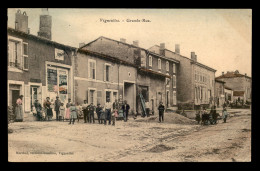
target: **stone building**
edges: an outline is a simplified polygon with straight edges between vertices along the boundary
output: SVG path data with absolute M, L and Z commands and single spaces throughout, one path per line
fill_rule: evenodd
M 191 52 L 191 58 L 185 57 L 187 56 L 180 55 L 180 46 L 177 44 L 175 47 L 175 52 L 165 48 L 165 45 L 155 45 L 148 49 L 151 51 L 158 54 L 162 54 L 166 57 L 172 59 L 178 60 L 180 62 L 177 71 L 177 79 L 178 77 L 177 86 L 177 103 L 181 105 L 186 105 L 190 107 L 187 107 L 191 109 L 197 108 L 202 105 L 203 106 L 207 106 L 213 103 L 214 92 L 215 78 L 215 74 L 216 70 L 201 63 L 197 61 L 197 56 L 195 52 Z
M 55 42 L 51 40 L 51 18 L 46 10 L 44 14 L 40 16 L 40 22 L 41 24 L 46 17 L 48 21 L 44 21 L 45 25 L 44 24 L 45 29 L 41 29 L 42 24 L 40 25 L 40 30 L 37 36 L 29 33 L 28 22 L 28 17 L 26 13 L 18 10 L 16 14 L 15 22 L 15 28 L 7 28 L 8 40 L 8 106 L 14 106 L 19 95 L 24 95 L 23 101 L 24 119 L 28 118 L 29 114 L 32 109 L 33 102 L 37 99 L 41 104 L 48 95 L 52 99 L 57 99 L 55 98 L 58 94 L 61 100 L 66 103 L 68 98 L 73 98 L 73 75 L 72 62 L 77 48 L 75 48 Z
M 177 70 L 179 61 L 175 59 L 169 59 L 162 55 L 154 53 L 143 48 L 139 47 L 139 42 L 134 40 L 133 44 L 128 44 L 124 38 L 119 41 L 108 38 L 102 36 L 95 40 L 85 45 L 81 45 L 82 49 L 96 52 L 115 57 L 116 58 L 122 61 L 128 62 L 136 67 L 136 73 L 134 85 L 136 93 L 135 95 L 136 101 L 136 112 L 139 113 L 141 112 L 141 104 L 139 95 L 142 94 L 144 98 L 146 103 L 146 107 L 150 109 L 151 112 L 158 113 L 157 108 L 160 101 L 162 101 L 168 108 L 177 106 L 176 94 L 177 86 L 176 82 L 177 78 Z M 116 72 L 113 74 L 117 74 Z
M 239 98 L 244 100 L 244 102 L 248 101 L 251 102 L 252 81 L 251 77 L 247 76 L 247 74 L 243 75 L 244 74 L 240 74 L 238 70 L 229 72 L 226 73 L 222 72 L 222 75 L 215 78 L 218 80 L 220 80 L 226 82 L 226 86 L 232 89 L 233 91 L 233 100 L 235 100 Z
M 136 108 L 135 109 L 136 104 L 135 100 L 136 90 L 136 77 L 137 73 L 136 66 L 130 63 L 111 56 L 83 49 L 78 49 L 77 55 L 74 59 L 74 75 L 75 97 L 75 102 L 81 104 L 82 104 L 84 100 L 87 100 L 88 104 L 93 103 L 94 105 L 101 104 L 101 106 L 104 106 L 105 102 L 108 102 L 108 97 L 112 103 L 117 99 L 121 101 L 127 98 L 127 101 L 130 106 L 130 111 L 135 112 Z

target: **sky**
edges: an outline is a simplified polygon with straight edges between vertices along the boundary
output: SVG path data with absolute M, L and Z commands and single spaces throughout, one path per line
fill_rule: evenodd
M 120 40 L 120 38 L 125 38 L 127 43 L 132 44 L 134 40 L 139 40 L 139 46 L 147 49 L 155 45 L 160 45 L 160 43 L 165 43 L 165 47 L 171 51 L 175 51 L 175 44 L 180 44 L 180 54 L 190 58 L 191 51 L 196 53 L 198 62 L 213 68 L 217 70 L 215 77 L 219 76 L 223 72 L 239 70 L 241 74 L 246 74 L 251 77 L 252 49 L 252 9 L 107 9 L 67 8 L 48 8 L 49 13 L 52 17 L 52 40 L 69 46 L 78 47 L 81 42 L 87 43 L 92 41 L 101 36 L 104 36 L 116 40 Z M 42 13 L 42 8 L 19 8 L 22 12 L 27 11 L 30 33 L 36 36 L 39 29 L 39 18 Z M 14 28 L 16 8 L 8 8 L 8 26 Z M 151 22 L 126 22 L 127 19 L 132 20 L 148 20 Z M 118 20 L 121 22 L 104 22 L 102 20 Z

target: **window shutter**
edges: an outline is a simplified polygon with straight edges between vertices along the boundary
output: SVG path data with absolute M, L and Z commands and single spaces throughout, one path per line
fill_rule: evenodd
M 42 102 L 43 104 L 43 102 L 46 98 L 46 91 L 47 87 L 46 86 L 42 86 L 42 94 L 41 92 L 42 96 L 41 94 Z
M 23 48 L 22 46 L 23 50 L 23 68 L 24 70 L 28 70 L 29 69 L 29 65 L 28 50 L 28 44 L 27 43 L 23 43 Z
M 109 69 L 109 81 L 112 82 L 113 78 L 112 80 L 113 67 L 114 66 L 110 66 Z
M 28 112 L 30 111 L 30 86 L 29 85 L 25 85 L 25 89 L 24 93 L 25 91 L 24 97 L 25 97 L 24 101 L 25 107 L 25 111 Z
M 104 71 L 104 81 L 106 81 L 106 65 L 104 63 L 103 67 Z

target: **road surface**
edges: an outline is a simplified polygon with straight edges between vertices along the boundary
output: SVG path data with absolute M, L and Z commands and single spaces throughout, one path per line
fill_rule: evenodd
M 63 162 L 71 162 L 75 161 L 84 162 L 95 162 L 99 161 L 108 162 L 213 162 L 237 162 L 251 162 L 251 110 L 241 110 L 232 110 L 230 119 L 229 117 L 226 124 L 221 121 L 216 125 L 203 126 L 199 125 L 189 125 L 151 122 L 137 122 L 131 118 L 128 122 L 117 121 L 116 126 L 93 124 L 84 124 L 82 120 L 72 125 L 68 125 L 68 122 L 59 122 L 55 121 L 47 122 L 26 122 L 20 123 L 18 122 L 12 123 L 8 126 L 14 131 L 8 135 L 8 152 L 9 161 L 32 162 L 42 162 L 46 161 Z

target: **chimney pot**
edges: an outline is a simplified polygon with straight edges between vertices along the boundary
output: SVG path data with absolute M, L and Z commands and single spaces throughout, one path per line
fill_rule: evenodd
M 160 43 L 160 49 L 163 50 L 165 49 L 165 43 Z
M 126 43 L 126 39 L 122 38 L 120 38 L 120 42 Z
M 191 60 L 195 61 L 196 56 L 195 58 L 195 52 L 191 52 Z
M 27 17 L 25 10 L 22 14 L 21 11 L 22 10 L 18 10 L 16 14 L 15 15 L 15 29 L 20 31 L 25 32 L 27 33 L 28 31 L 28 15 Z
M 175 53 L 180 54 L 180 45 L 179 44 L 175 44 Z
M 137 40 L 135 41 L 133 41 L 133 45 L 138 47 L 139 45 L 139 41 Z

